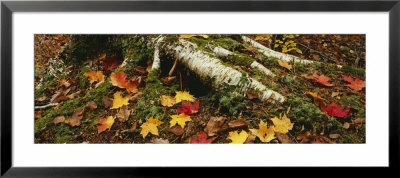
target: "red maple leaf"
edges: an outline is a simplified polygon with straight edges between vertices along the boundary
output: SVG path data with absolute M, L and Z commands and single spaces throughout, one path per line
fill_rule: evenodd
M 331 104 L 329 104 L 326 108 L 322 103 L 320 104 L 321 110 L 322 110 L 328 114 L 328 115 L 333 116 L 339 117 L 342 118 L 346 116 L 350 110 L 351 109 L 346 109 L 342 110 L 340 106 L 335 104 L 333 101 Z
M 217 138 L 215 137 L 208 139 L 207 138 L 207 134 L 205 132 L 201 131 L 200 130 L 197 134 L 197 139 L 196 139 L 192 137 L 191 138 L 191 143 L 194 144 L 210 144 Z
M 187 115 L 194 114 L 192 113 L 197 113 L 199 109 L 199 102 L 195 102 L 194 104 L 191 104 L 189 101 L 183 100 L 181 104 L 181 108 L 176 110 L 179 114 L 184 113 Z
M 366 82 L 362 80 L 361 80 L 356 76 L 355 80 L 353 80 L 353 78 L 349 76 L 342 75 L 344 81 L 346 81 L 350 83 L 350 84 L 345 85 L 357 91 L 358 91 L 365 87 L 366 86 Z
M 117 68 L 122 64 L 122 62 L 117 60 L 117 57 L 114 55 L 110 56 L 112 57 L 106 58 L 105 59 L 103 62 L 103 64 L 106 70 L 113 71 Z
M 313 81 L 314 81 L 321 84 L 325 86 L 333 86 L 333 84 L 329 83 L 330 78 L 324 75 L 320 75 L 320 77 L 315 71 L 314 74 L 311 76 L 313 77 Z

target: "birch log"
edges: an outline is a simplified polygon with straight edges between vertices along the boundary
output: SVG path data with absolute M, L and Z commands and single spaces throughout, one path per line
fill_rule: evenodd
M 259 71 L 267 76 L 271 76 L 274 77 L 275 75 L 274 73 L 267 68 L 255 60 L 251 63 L 250 68 L 251 66 L 251 68 L 259 70 Z M 220 47 L 215 47 L 213 50 L 213 51 L 217 56 L 222 57 L 227 57 L 231 55 L 234 55 L 234 53 L 230 51 Z
M 212 80 L 212 85 L 217 88 L 223 87 L 226 85 L 235 86 L 239 87 L 241 92 L 244 94 L 250 90 L 256 91 L 259 99 L 263 101 L 274 100 L 280 102 L 284 102 L 285 98 L 279 93 L 267 88 L 266 86 L 254 79 L 250 77 L 246 74 L 246 76 L 243 76 L 242 72 L 236 70 L 230 67 L 225 65 L 218 59 L 210 56 L 207 52 L 196 50 L 196 45 L 183 39 L 179 39 L 179 42 L 173 43 L 166 46 L 168 51 L 173 51 L 173 55 L 178 58 L 179 62 L 192 71 L 198 75 L 204 81 L 208 81 Z

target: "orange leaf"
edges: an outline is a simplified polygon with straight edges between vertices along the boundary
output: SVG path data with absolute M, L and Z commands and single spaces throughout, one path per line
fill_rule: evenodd
M 120 61 L 118 61 L 115 55 L 110 56 L 112 57 L 106 58 L 103 62 L 103 64 L 106 70 L 114 71 L 115 69 L 119 67 L 120 64 L 121 66 L 122 62 Z
M 89 80 L 90 84 L 91 84 L 96 81 L 100 82 L 104 81 L 104 76 L 102 72 L 103 71 L 97 71 L 91 70 L 88 72 L 84 73 L 84 77 L 85 76 L 89 77 Z
M 115 119 L 115 118 L 111 116 L 107 116 L 106 118 L 101 119 L 98 123 L 99 125 L 97 126 L 98 130 L 98 134 L 99 134 L 107 129 L 110 129 L 114 123 Z
M 324 75 L 320 75 L 320 77 L 315 71 L 314 74 L 312 76 L 306 75 L 302 75 L 304 78 L 311 79 L 315 82 L 319 83 L 325 86 L 333 86 L 333 84 L 329 83 L 330 78 Z
M 126 79 L 127 75 L 123 72 L 119 72 L 118 74 L 112 73 L 110 79 L 111 77 L 110 83 L 114 86 L 116 86 L 120 88 L 125 88 Z
M 357 91 L 358 91 L 365 87 L 366 86 L 366 82 L 362 80 L 360 80 L 357 76 L 354 81 L 353 78 L 349 76 L 342 75 L 343 79 L 344 80 L 350 83 L 350 84 L 345 85 Z

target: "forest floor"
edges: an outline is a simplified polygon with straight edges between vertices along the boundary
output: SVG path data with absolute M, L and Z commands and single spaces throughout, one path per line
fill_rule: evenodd
M 151 71 L 153 50 L 132 35 L 113 36 L 75 35 L 35 35 L 35 139 L 35 143 L 365 143 L 366 135 L 365 105 L 366 101 L 365 88 L 366 75 L 365 70 L 365 35 L 341 35 L 246 35 L 259 43 L 276 51 L 292 55 L 315 62 L 311 64 L 288 63 L 276 58 L 265 56 L 253 47 L 245 43 L 236 35 L 167 35 L 172 39 L 185 39 L 197 45 L 198 50 L 210 52 L 209 45 L 220 46 L 245 58 L 220 58 L 227 66 L 245 73 L 286 98 L 283 103 L 262 101 L 252 92 L 241 94 L 235 87 L 222 90 L 216 89 L 201 81 L 199 77 L 166 54 L 161 56 L 162 63 L 160 71 Z M 274 73 L 274 77 L 267 76 L 255 69 L 251 68 L 245 60 L 251 58 L 262 64 Z M 123 62 L 126 57 L 133 60 Z

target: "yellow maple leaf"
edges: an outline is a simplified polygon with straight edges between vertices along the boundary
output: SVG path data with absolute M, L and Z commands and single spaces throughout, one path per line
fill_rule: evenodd
M 96 81 L 100 82 L 104 81 L 104 77 L 106 76 L 104 76 L 102 71 L 97 71 L 91 70 L 88 72 L 84 73 L 84 76 L 89 77 L 89 80 L 90 84 L 91 84 Z
M 232 142 L 229 144 L 241 144 L 245 142 L 248 136 L 247 132 L 242 130 L 240 133 L 240 134 L 236 131 L 229 132 L 228 140 L 229 138 Z
M 164 123 L 156 118 L 150 117 L 146 122 L 141 125 L 142 130 L 141 131 L 140 133 L 143 137 L 143 139 L 147 136 L 149 132 L 153 134 L 154 135 L 158 135 L 158 130 L 157 126 L 161 125 L 162 124 Z
M 161 103 L 163 106 L 171 107 L 176 104 L 176 101 L 174 97 L 165 95 L 163 95 L 160 97 Z
M 183 113 L 182 113 L 178 115 L 173 115 L 169 116 L 173 119 L 170 122 L 170 127 L 172 127 L 176 125 L 177 124 L 179 124 L 183 129 L 185 126 L 185 122 L 192 121 L 190 117 L 191 116 L 186 115 Z
M 102 119 L 98 122 L 99 125 L 97 126 L 98 130 L 98 134 L 99 134 L 107 129 L 110 129 L 114 123 L 115 119 L 115 118 L 111 116 L 107 116 L 106 118 Z
M 114 94 L 113 105 L 111 109 L 116 109 L 121 107 L 125 105 L 128 105 L 129 104 L 128 100 L 129 102 L 129 96 L 123 97 L 121 96 L 121 92 L 119 91 L 115 93 Z
M 315 104 L 319 106 L 320 104 L 324 102 L 325 99 L 312 92 L 306 92 L 306 95 L 311 96 L 313 99 Z
M 278 60 L 279 65 L 289 70 L 293 69 L 292 68 L 292 64 L 291 66 L 287 61 Z
M 176 102 L 177 103 L 182 102 L 180 101 L 185 100 L 193 102 L 195 101 L 194 98 L 194 96 L 189 94 L 189 92 L 185 91 L 181 92 L 183 91 L 177 91 L 176 94 L 175 98 Z
M 185 35 L 180 35 L 179 38 L 185 38 L 183 39 L 187 38 L 196 37 L 197 36 L 202 37 L 207 39 L 209 36 L 208 35 L 204 35 L 192 34 L 193 35 L 187 34 L 183 34 Z
M 274 139 L 275 138 L 274 127 L 275 126 L 272 126 L 268 128 L 267 126 L 267 122 L 264 123 L 261 119 L 259 125 L 259 129 L 249 129 L 253 135 L 257 136 L 262 142 L 266 142 L 267 143 Z
M 271 119 L 274 124 L 274 130 L 275 132 L 279 132 L 285 134 L 290 130 L 292 130 L 294 124 L 292 123 L 291 122 L 289 118 L 288 119 L 285 113 L 284 116 L 280 119 L 276 117 L 275 117 Z

